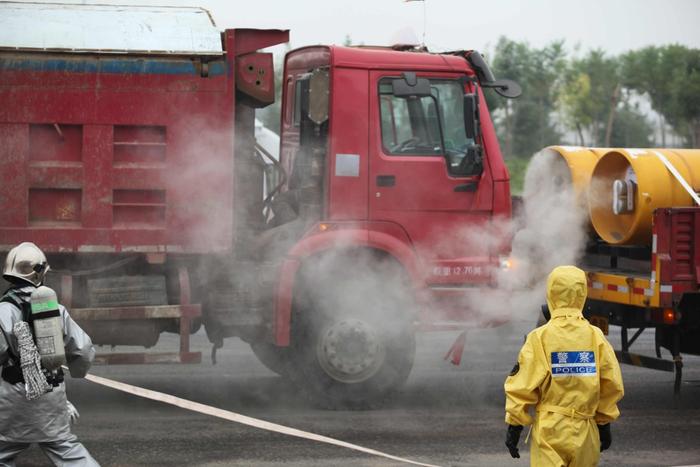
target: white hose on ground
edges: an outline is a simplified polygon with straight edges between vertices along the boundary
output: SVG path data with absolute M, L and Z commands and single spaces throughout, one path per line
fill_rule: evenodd
M 440 467 L 433 464 L 423 463 L 392 455 L 383 452 L 338 440 L 328 437 L 292 428 L 209 406 L 167 394 L 92 375 L 86 375 L 85 379 L 95 383 L 144 398 L 173 405 L 184 409 L 204 414 L 265 430 L 314 441 L 342 447 L 408 464 L 426 467 Z

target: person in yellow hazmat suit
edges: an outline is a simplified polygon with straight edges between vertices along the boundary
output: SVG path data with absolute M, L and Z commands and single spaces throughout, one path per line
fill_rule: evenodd
M 610 423 L 619 417 L 618 402 L 624 394 L 621 371 L 613 349 L 600 329 L 589 324 L 582 314 L 587 292 L 587 280 L 584 272 L 573 266 L 559 266 L 551 272 L 547 281 L 547 303 L 552 317 L 546 324 L 530 332 L 520 352 L 517 363 L 505 381 L 507 434 L 506 444 L 513 458 L 520 457 L 517 446 L 524 425 L 532 425 L 531 466 L 559 467 L 597 466 L 601 452 L 611 446 Z M 534 408 L 534 417 L 529 411 Z

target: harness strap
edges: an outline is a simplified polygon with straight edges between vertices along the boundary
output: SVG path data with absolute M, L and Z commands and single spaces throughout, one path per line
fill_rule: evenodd
M 20 357 L 14 353 L 9 345 L 8 350 L 9 357 L 8 362 L 2 369 L 1 377 L 10 384 L 25 383 L 20 364 Z M 0 303 L 9 303 L 21 310 L 23 321 L 27 322 L 31 328 L 32 320 L 31 304 L 26 300 L 12 288 L 10 287 L 0 299 Z M 52 387 L 56 387 L 64 381 L 64 374 L 62 369 L 52 373 L 42 367 L 42 370 L 47 381 Z M 1 328 L 0 330 L 9 344 L 9 337 Z
M 564 407 L 545 404 L 543 404 L 537 407 L 537 412 L 550 412 L 559 414 L 573 418 L 585 420 L 594 418 L 595 413 L 591 414 L 580 412 L 573 408 Z
M 24 383 L 24 380 L 20 366 L 12 365 L 10 366 L 6 366 L 2 368 L 1 376 L 3 380 L 7 382 L 12 385 L 20 383 Z
M 31 325 L 31 307 L 30 303 L 22 299 L 20 295 L 15 292 L 11 287 L 3 295 L 0 299 L 0 303 L 9 303 L 15 306 L 21 311 L 23 320 Z M 20 360 L 18 355 L 16 355 L 12 350 L 11 344 L 8 348 L 9 361 L 11 365 L 19 367 Z M 5 331 L 0 329 L 8 343 L 10 343 L 9 338 Z
M 0 302 L 3 302 L 12 304 L 22 311 L 22 319 L 32 325 L 32 318 L 31 305 L 28 301 L 24 299 L 14 290 L 10 287 L 0 299 Z

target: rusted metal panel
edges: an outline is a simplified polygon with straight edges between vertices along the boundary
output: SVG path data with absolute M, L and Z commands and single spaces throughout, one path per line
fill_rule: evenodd
M 225 33 L 227 40 L 235 36 L 235 46 L 234 48 L 236 56 L 247 54 L 262 49 L 282 43 L 289 42 L 289 30 L 269 30 L 243 29 L 227 30 Z M 228 46 L 226 50 L 230 50 Z
M 150 320 L 153 324 L 155 320 L 168 319 L 179 319 L 179 333 L 180 339 L 179 352 L 163 353 L 115 353 L 97 354 L 95 361 L 101 364 L 142 364 L 165 363 L 201 363 L 201 352 L 190 352 L 190 341 L 189 337 L 192 320 L 201 316 L 201 305 L 172 305 L 165 306 L 126 307 L 120 308 L 84 308 L 71 310 L 71 317 L 88 328 L 101 325 L 98 323 L 105 323 L 113 327 L 118 331 L 122 323 L 133 323 L 133 320 Z
M 83 251 L 119 251 L 203 253 L 229 251 L 232 246 L 233 122 L 233 77 L 221 71 L 203 78 L 193 69 L 171 74 L 171 65 L 180 63 L 191 67 L 192 60 L 150 57 L 140 61 L 168 66 L 131 70 L 135 59 L 110 59 L 114 65 L 104 74 L 97 65 L 101 60 L 87 55 L 80 61 L 92 70 L 93 79 L 85 79 L 85 71 L 71 72 L 67 57 L 26 54 L 17 60 L 17 55 L 0 53 L 0 167 L 3 171 L 0 195 L 6 203 L 0 215 L 0 244 L 8 245 L 31 240 L 48 252 Z M 48 197 L 56 200 L 51 206 L 41 202 L 29 203 Z M 73 210 L 62 209 L 67 202 Z
M 86 320 L 109 320 L 132 319 L 166 319 L 179 318 L 185 316 L 191 318 L 201 316 L 201 307 L 198 305 L 163 305 L 161 306 L 127 307 L 97 308 L 78 308 L 70 311 L 71 317 L 77 321 Z
M 227 30 L 222 45 L 222 36 L 204 10 L 187 8 L 131 7 L 0 3 L 0 183 L 0 198 L 4 203 L 0 218 L 0 250 L 5 251 L 20 241 L 34 241 L 48 253 L 122 252 L 195 254 L 231 252 L 234 244 L 234 127 L 236 94 L 235 64 L 237 56 L 288 40 L 288 31 Z M 61 51 L 61 43 L 21 44 L 15 41 L 48 37 L 63 40 L 62 35 L 50 30 L 55 22 L 62 22 L 70 33 L 86 40 Z M 197 45 L 199 27 L 210 32 L 214 50 Z M 106 51 L 100 43 L 106 33 L 125 42 Z M 258 87 L 272 91 L 272 66 L 268 66 Z M 200 61 L 192 56 L 212 51 L 216 54 Z M 166 46 L 146 45 L 148 40 L 163 39 Z M 144 27 L 138 34 L 120 27 Z M 163 55 L 177 50 L 187 55 Z M 140 50 L 139 56 L 123 55 Z M 51 51 L 38 51 L 50 45 Z M 51 203 L 40 202 L 50 197 Z
M 125 275 L 114 277 L 91 278 L 87 280 L 86 294 L 87 298 L 87 307 L 92 308 L 128 307 L 145 306 L 158 306 L 168 304 L 165 275 L 152 274 L 150 275 Z
M 29 129 L 27 125 L 11 123 L 0 122 L 0 173 L 2 177 L 0 185 L 0 197 L 4 209 L 0 209 L 0 226 L 11 226 L 16 229 L 27 227 L 27 203 L 28 199 L 27 180 L 28 173 L 26 169 L 29 146 Z M 2 243 L 20 243 L 4 238 Z M 4 102 L 0 97 L 0 103 Z
M 154 364 L 177 363 L 201 363 L 201 352 L 172 352 L 170 353 L 113 353 L 97 354 L 94 361 L 97 364 L 111 365 L 120 364 Z
M 259 102 L 259 106 L 263 107 L 274 102 L 275 97 L 274 82 L 274 71 L 272 54 L 266 53 L 254 53 L 239 57 L 236 63 L 236 71 L 237 89 Z
M 208 12 L 201 8 L 143 6 L 50 4 L 35 3 L 0 3 L 0 47 L 9 49 L 24 50 L 117 53 L 182 54 L 193 55 L 219 55 L 223 54 L 220 33 Z

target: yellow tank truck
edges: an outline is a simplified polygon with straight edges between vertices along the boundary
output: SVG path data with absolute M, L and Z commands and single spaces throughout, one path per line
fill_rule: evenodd
M 547 148 L 558 175 L 546 177 L 549 183 L 571 188 L 576 195 L 576 208 L 587 213 L 581 227 L 588 230 L 587 243 L 581 255 L 580 265 L 588 274 L 588 296 L 584 315 L 607 334 L 610 325 L 619 326 L 621 334 L 621 348 L 615 352 L 620 362 L 675 373 L 674 395 L 679 395 L 683 366 L 681 354 L 700 355 L 700 196 L 700 149 L 636 149 L 576 148 L 559 146 Z M 654 330 L 656 356 L 641 355 L 631 352 L 632 345 L 645 330 Z M 671 359 L 662 358 L 662 347 L 670 351 Z

